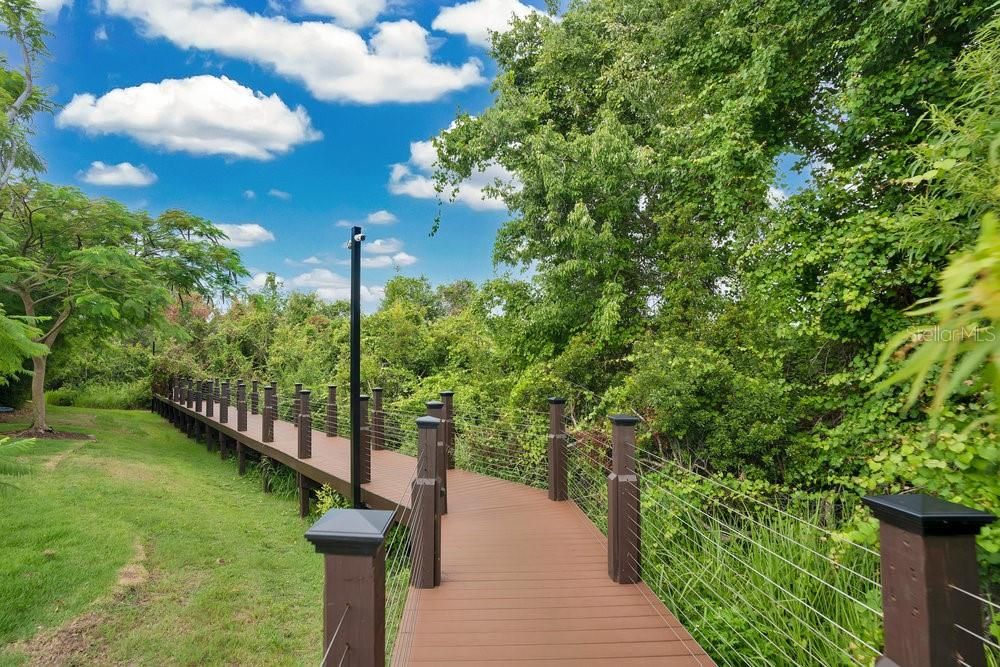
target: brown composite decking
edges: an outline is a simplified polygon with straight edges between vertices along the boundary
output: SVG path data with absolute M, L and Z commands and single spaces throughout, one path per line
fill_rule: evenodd
M 394 666 L 535 664 L 553 667 L 565 665 L 656 665 L 678 667 L 715 664 L 645 584 L 616 584 L 608 578 L 606 538 L 572 502 L 551 502 L 543 490 L 462 470 L 448 470 L 448 514 L 442 517 L 442 583 L 434 589 L 410 589 L 392 658 Z M 250 447 L 296 470 L 317 483 L 327 483 L 349 496 L 349 441 L 313 430 L 311 459 L 297 458 L 297 429 L 288 422 L 276 421 L 274 443 L 261 443 L 262 417 L 247 414 L 247 431 L 236 432 L 236 409 L 231 406 L 228 425 L 206 416 L 163 397 L 158 398 Z M 372 451 L 372 482 L 362 486 L 363 498 L 372 507 L 400 510 L 401 518 L 409 508 L 409 486 L 414 475 L 415 459 L 392 450 Z

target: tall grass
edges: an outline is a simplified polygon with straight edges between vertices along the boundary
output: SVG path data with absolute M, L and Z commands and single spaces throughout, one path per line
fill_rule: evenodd
M 148 406 L 150 399 L 150 385 L 148 380 L 140 380 L 134 382 L 119 384 L 89 384 L 78 388 L 70 387 L 64 387 L 46 392 L 46 401 L 52 405 L 100 409 L 140 409 Z
M 731 499 L 715 499 L 686 490 L 674 479 L 674 488 L 661 486 L 671 482 L 668 475 L 646 477 L 641 487 L 642 577 L 719 665 L 764 664 L 779 666 L 873 664 L 881 648 L 881 594 L 878 582 L 879 559 L 869 551 L 841 542 L 819 528 L 825 519 L 819 509 L 799 517 L 768 511 L 753 503 L 736 503 Z

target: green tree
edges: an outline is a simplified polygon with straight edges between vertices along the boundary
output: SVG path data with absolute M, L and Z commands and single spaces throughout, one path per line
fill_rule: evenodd
M 232 294 L 238 278 L 246 274 L 237 254 L 219 244 L 225 235 L 206 221 L 181 211 L 170 210 L 155 218 L 131 211 L 110 200 L 91 200 L 75 189 L 28 182 L 8 186 L 1 218 L 7 234 L 0 247 L 0 288 L 15 298 L 25 317 L 36 318 L 42 331 L 35 341 L 52 349 L 64 331 L 93 336 L 124 332 L 134 327 L 163 321 L 164 311 L 173 299 L 195 294 L 209 298 Z M 46 356 L 32 356 L 33 430 L 47 432 L 45 405 Z
M 49 35 L 41 19 L 41 12 L 33 0 L 0 0 L 0 32 L 14 44 L 21 59 L 19 67 L 14 69 L 5 57 L 0 56 L 0 110 L 3 114 L 0 120 L 0 189 L 5 188 L 16 169 L 25 172 L 40 172 L 43 167 L 42 160 L 33 149 L 29 142 L 32 131 L 31 121 L 37 112 L 51 110 L 51 105 L 46 95 L 35 83 L 40 60 L 48 54 L 44 39 Z

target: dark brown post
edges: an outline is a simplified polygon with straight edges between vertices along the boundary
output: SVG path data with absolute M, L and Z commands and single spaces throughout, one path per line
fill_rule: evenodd
M 224 424 L 228 423 L 229 411 L 229 400 L 230 392 L 229 381 L 227 380 L 222 382 L 219 405 L 219 422 Z
M 246 446 L 241 442 L 237 441 L 236 446 L 238 465 L 238 473 L 240 476 L 244 476 L 246 472 Z
M 299 392 L 299 415 L 311 415 L 311 390 L 303 390 Z
M 994 522 L 995 516 L 923 494 L 865 497 L 864 501 L 880 521 L 880 540 L 885 653 L 878 666 L 927 667 L 961 664 L 983 667 L 987 664 L 982 641 L 969 633 L 984 636 L 976 547 L 976 538 L 982 527 Z
M 214 384 L 215 389 L 216 393 L 215 397 L 216 403 L 221 401 L 222 388 L 222 384 L 220 379 L 216 377 Z
M 640 579 L 640 557 L 639 488 L 635 465 L 635 427 L 640 419 L 630 415 L 612 415 L 610 419 L 613 425 L 612 438 L 612 469 L 608 479 L 608 559 L 609 575 L 614 582 L 625 584 L 637 583 Z
M 215 386 L 212 380 L 207 380 L 206 401 L 206 417 L 214 417 L 214 406 Z
M 300 404 L 300 396 L 304 385 L 301 383 L 296 383 L 294 387 L 292 413 L 292 421 L 295 427 L 298 428 L 298 418 L 301 413 Z
M 371 422 L 371 438 L 372 450 L 385 450 L 385 435 L 383 405 L 383 390 L 380 386 L 373 389 L 373 406 Z
M 250 397 L 250 402 L 251 414 L 255 415 L 259 414 L 259 381 L 255 379 L 252 382 Z
M 296 473 L 297 479 L 300 518 L 304 518 L 309 515 L 310 505 L 310 482 L 305 476 L 300 473 Z
M 360 408 L 360 425 L 361 473 L 361 483 L 363 484 L 371 482 L 372 476 L 372 456 L 371 437 L 369 421 L 369 402 L 370 398 L 367 394 L 359 396 Z
M 225 434 L 220 431 L 219 434 L 219 451 L 221 460 L 226 460 L 229 456 L 229 451 L 231 447 L 231 439 Z
M 336 393 L 337 387 L 331 383 L 328 388 L 327 400 L 325 414 L 325 434 L 332 437 L 338 434 L 337 414 Z
M 237 431 L 242 432 L 247 431 L 247 413 L 246 390 L 246 385 L 244 381 L 240 380 L 237 386 Z
M 437 453 L 435 457 L 436 469 L 435 474 L 439 481 L 439 491 L 438 510 L 440 514 L 447 514 L 447 458 L 444 437 L 444 403 L 437 401 L 427 401 L 426 406 L 428 416 L 438 419 L 440 423 L 437 435 Z
M 568 499 L 568 489 L 566 455 L 566 437 L 564 415 L 566 399 L 554 397 L 548 399 L 549 405 L 548 467 L 548 496 L 551 501 L 563 501 Z
M 262 417 L 262 433 L 261 438 L 262 442 L 267 443 L 273 442 L 274 436 L 274 411 L 273 407 L 274 399 L 274 387 L 265 387 L 264 394 L 264 411 Z
M 416 419 L 419 434 L 416 478 L 412 486 L 411 519 L 410 528 L 414 541 L 411 551 L 411 584 L 418 589 L 432 588 L 440 584 L 440 515 L 437 508 L 439 493 L 439 483 L 436 473 L 437 468 L 438 436 L 441 421 L 435 417 L 425 416 Z
M 194 410 L 199 413 L 202 412 L 203 381 L 197 380 L 195 381 Z
M 191 378 L 187 378 L 185 388 L 185 406 L 189 409 L 193 407 L 194 402 L 193 379 Z
M 444 405 L 443 441 L 446 452 L 446 464 L 447 469 L 455 469 L 455 442 L 454 419 L 453 391 L 448 390 L 440 393 L 441 400 Z
M 297 452 L 298 458 L 303 459 L 311 458 L 312 450 L 312 439 L 311 414 L 305 413 L 298 416 L 298 419 L 300 427 L 298 433 L 298 448 Z M 309 399 L 307 390 L 301 391 L 301 401 L 308 401 Z
M 385 554 L 384 539 L 393 519 L 393 512 L 376 510 L 335 509 L 326 513 L 305 535 L 325 559 L 324 603 L 324 638 L 322 667 L 380 667 L 385 664 Z

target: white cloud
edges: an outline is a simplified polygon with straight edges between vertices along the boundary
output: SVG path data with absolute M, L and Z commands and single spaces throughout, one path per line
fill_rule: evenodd
M 363 248 L 366 252 L 373 254 L 392 254 L 400 251 L 403 247 L 403 242 L 396 238 L 388 238 L 386 239 L 376 239 L 364 245 Z
M 269 274 L 265 272 L 256 272 L 248 283 L 248 287 L 259 290 L 265 286 Z M 279 276 L 276 276 L 276 280 L 280 286 L 285 280 Z
M 472 0 L 472 1 L 442 8 L 432 23 L 433 29 L 455 34 L 465 35 L 470 42 L 487 48 L 490 44 L 490 32 L 507 32 L 513 16 L 522 18 L 532 13 L 540 13 L 538 9 L 524 4 L 516 0 Z
M 311 256 L 302 260 L 302 264 L 317 265 L 322 264 L 322 260 L 315 256 Z
M 384 209 L 370 213 L 366 218 L 366 223 L 374 225 L 385 225 L 392 224 L 398 221 L 397 216 Z
M 256 192 L 252 189 L 244 190 L 243 197 L 248 200 L 255 200 L 257 196 Z
M 222 244 L 232 248 L 245 248 L 276 240 L 274 234 L 260 225 L 255 223 L 247 223 L 245 224 L 219 224 L 215 225 L 229 238 Z
M 94 35 L 94 39 L 98 41 L 108 41 L 108 35 L 106 26 L 100 25 L 95 31 Z
M 291 194 L 285 191 L 273 188 L 268 191 L 268 196 L 278 199 L 287 201 L 291 199 Z
M 788 197 L 788 194 L 780 188 L 772 185 L 768 190 L 767 199 L 768 204 L 773 208 L 780 206 Z
M 288 281 L 289 287 L 301 289 L 312 289 L 323 299 L 329 301 L 350 300 L 350 280 L 325 268 L 317 268 L 294 277 Z M 361 297 L 363 301 L 379 301 L 384 295 L 384 288 L 380 286 L 369 286 L 361 285 Z
M 383 209 L 368 214 L 365 218 L 363 222 L 354 221 L 345 219 L 339 220 L 335 225 L 339 227 L 349 228 L 358 225 L 368 224 L 369 225 L 390 225 L 396 223 L 398 220 L 397 216 L 390 212 Z
M 123 162 L 116 165 L 108 164 L 101 161 L 93 161 L 86 172 L 77 174 L 81 180 L 91 185 L 106 186 L 143 187 L 155 183 L 159 178 L 143 164 L 137 167 L 128 162 Z
M 72 0 L 36 0 L 36 4 L 42 11 L 56 13 L 63 7 L 72 5 Z
M 392 165 L 388 187 L 391 193 L 422 199 L 433 199 L 439 195 L 432 175 L 437 158 L 436 150 L 431 140 L 410 143 L 410 158 L 408 162 Z M 517 185 L 515 176 L 500 165 L 493 164 L 483 170 L 475 172 L 459 186 L 454 195 L 454 199 L 476 210 L 505 210 L 506 206 L 502 200 L 487 197 L 484 189 L 497 183 Z M 453 196 L 447 189 L 442 195 L 446 197 Z
M 250 12 L 220 0 L 106 0 L 107 10 L 112 14 L 139 22 L 148 36 L 165 38 L 182 48 L 201 49 L 271 67 L 280 75 L 303 82 L 315 97 L 325 100 L 340 100 L 371 104 L 386 102 L 418 102 L 435 100 L 448 93 L 483 83 L 482 63 L 473 57 L 458 67 L 430 61 L 427 31 L 409 20 L 378 24 L 370 45 L 358 33 L 333 23 L 318 21 L 291 21 L 281 16 L 266 16 Z M 411 42 L 405 46 L 401 42 L 404 33 Z
M 301 0 L 300 6 L 303 12 L 311 14 L 331 17 L 338 23 L 343 26 L 354 29 L 364 27 L 374 21 L 385 8 L 386 4 L 385 0 Z
M 362 267 L 372 269 L 382 269 L 394 266 L 409 266 L 417 262 L 417 258 L 404 252 L 400 252 L 392 255 L 382 255 L 374 257 L 366 257 L 362 258 Z
M 320 139 L 323 135 L 313 128 L 307 112 L 300 106 L 292 111 L 276 94 L 267 96 L 226 77 L 203 75 L 184 79 L 167 79 L 157 83 L 145 83 L 135 87 L 115 89 L 98 98 L 88 93 L 75 95 L 57 117 L 58 127 L 78 127 L 90 134 L 125 134 L 142 143 L 172 151 L 181 151 L 197 155 L 222 155 L 230 157 L 268 160 L 293 149 L 296 145 Z

